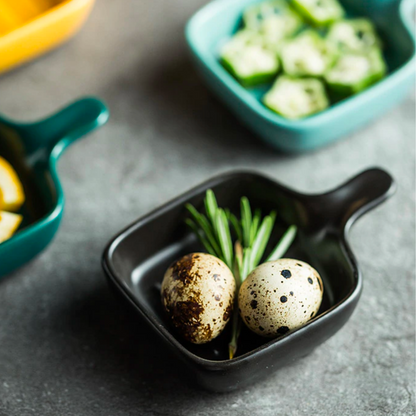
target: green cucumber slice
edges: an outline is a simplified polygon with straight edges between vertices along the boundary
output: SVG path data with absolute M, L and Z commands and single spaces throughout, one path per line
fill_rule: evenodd
M 329 101 L 327 97 L 323 82 L 317 79 L 309 78 L 296 79 L 288 76 L 282 75 L 276 81 L 269 92 L 267 92 L 263 99 L 264 104 L 273 111 L 288 119 L 297 119 L 309 116 L 325 109 L 329 106 Z
M 279 61 L 276 52 L 267 49 L 263 37 L 259 34 L 250 30 L 245 29 L 238 32 L 223 46 L 220 53 L 222 65 L 244 86 L 252 86 L 271 81 L 275 76 L 279 69 Z
M 387 68 L 381 50 L 377 48 L 373 48 L 365 53 L 348 53 L 341 56 L 330 70 L 326 74 L 325 79 L 330 89 L 335 92 L 343 96 L 348 96 L 359 92 L 365 89 L 381 79 L 385 76 Z
M 344 16 L 345 12 L 340 3 L 336 0 L 292 0 L 294 5 L 304 17 L 308 20 L 313 24 L 317 26 L 325 26 L 335 21 L 340 19 Z
M 263 24 L 265 20 L 271 17 L 285 17 L 288 15 L 296 14 L 291 7 L 287 0 L 273 0 L 271 1 L 267 1 L 256 4 L 245 9 L 243 16 L 243 21 L 245 28 L 255 30 L 259 30 Z
M 302 33 L 292 40 L 285 41 L 281 48 L 280 55 L 284 72 L 293 76 L 323 76 L 327 70 L 333 63 L 337 57 L 337 49 L 330 43 L 325 40 L 315 31 L 309 30 Z
M 303 25 L 303 22 L 299 15 L 294 12 L 290 12 L 285 16 L 273 16 L 265 19 L 261 27 L 260 31 L 263 35 L 267 43 L 270 47 L 274 49 L 278 49 L 282 40 L 291 36 L 298 32 Z
M 334 44 L 341 51 L 363 52 L 375 47 L 381 47 L 381 42 L 378 36 L 375 28 L 372 22 L 363 18 L 358 19 L 345 20 L 334 23 L 330 29 L 327 36 L 328 40 Z
M 302 19 L 293 9 L 287 1 L 283 0 L 274 0 L 260 3 L 246 9 L 243 15 L 243 20 L 246 28 L 261 32 L 270 47 L 275 48 L 280 41 L 286 37 L 291 36 L 299 30 L 304 23 Z

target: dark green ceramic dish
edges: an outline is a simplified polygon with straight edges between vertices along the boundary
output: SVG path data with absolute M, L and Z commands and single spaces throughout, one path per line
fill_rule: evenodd
M 0 155 L 8 160 L 15 168 L 24 186 L 26 197 L 26 201 L 20 212 L 24 217 L 24 221 L 16 234 L 8 240 L 0 244 L 0 277 L 9 273 L 29 261 L 47 246 L 55 234 L 62 218 L 64 206 L 64 196 L 56 169 L 56 163 L 65 148 L 76 140 L 102 125 L 107 121 L 109 113 L 104 103 L 94 98 L 84 98 L 70 105 L 50 117 L 36 123 L 17 123 L 0 116 Z

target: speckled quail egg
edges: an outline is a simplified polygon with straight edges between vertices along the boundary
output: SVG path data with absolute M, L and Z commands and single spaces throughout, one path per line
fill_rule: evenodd
M 222 331 L 231 317 L 236 289 L 236 284 L 233 274 L 223 261 L 211 255 L 203 253 L 193 253 L 184 256 L 169 267 L 165 274 L 161 289 L 162 303 L 174 326 L 184 339 L 196 344 L 202 344 L 210 341 L 217 337 Z
M 317 314 L 323 298 L 323 282 L 318 272 L 307 263 L 292 259 L 278 259 L 280 260 L 263 263 L 251 272 L 241 286 L 238 299 L 240 314 L 244 322 L 253 332 L 266 337 L 275 337 L 301 327 Z

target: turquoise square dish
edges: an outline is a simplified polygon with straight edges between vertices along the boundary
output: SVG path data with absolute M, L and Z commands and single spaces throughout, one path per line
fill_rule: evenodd
M 188 44 L 197 66 L 208 85 L 225 103 L 237 117 L 267 143 L 277 149 L 287 152 L 301 152 L 319 148 L 344 136 L 390 109 L 406 96 L 413 85 L 415 74 L 415 48 L 414 25 L 412 18 L 414 0 L 345 0 L 341 2 L 350 15 L 365 16 L 374 21 L 385 43 L 385 55 L 389 71 L 386 78 L 359 94 L 334 104 L 325 111 L 301 120 L 288 120 L 272 112 L 261 103 L 261 98 L 266 90 L 262 88 L 247 89 L 240 85 L 222 66 L 219 61 L 219 46 L 239 28 L 243 10 L 250 5 L 264 0 L 215 0 L 206 5 L 189 20 L 185 32 Z

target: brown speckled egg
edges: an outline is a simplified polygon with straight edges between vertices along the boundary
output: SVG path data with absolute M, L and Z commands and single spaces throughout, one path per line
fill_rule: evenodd
M 308 264 L 299 260 L 289 259 L 278 259 L 280 260 L 263 263 L 251 272 L 242 285 L 239 292 L 238 302 L 241 316 L 246 325 L 254 332 L 264 337 L 275 337 L 301 327 L 317 314 L 323 298 L 323 285 L 322 280 L 317 271 Z
M 231 317 L 236 287 L 234 276 L 225 263 L 216 257 L 205 253 L 193 253 L 185 256 L 173 263 L 165 273 L 161 289 L 162 303 L 173 324 L 177 330 L 186 340 L 196 344 L 201 344 L 211 341 L 221 333 Z

